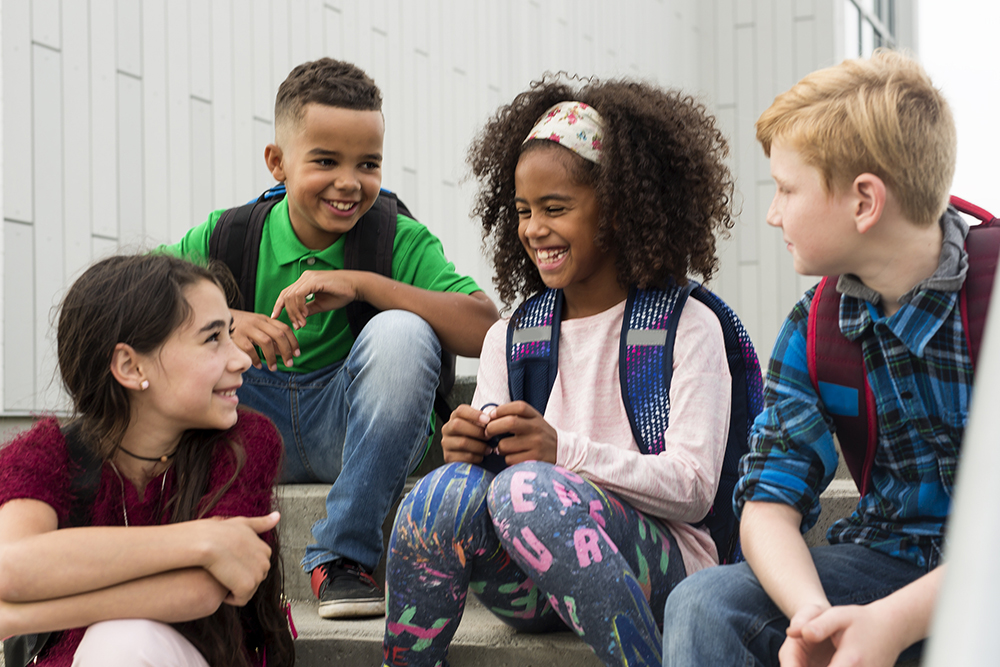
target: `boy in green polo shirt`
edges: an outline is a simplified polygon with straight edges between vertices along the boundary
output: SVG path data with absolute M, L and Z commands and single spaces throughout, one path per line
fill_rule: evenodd
M 495 306 L 471 278 L 461 276 L 444 256 L 440 241 L 419 222 L 398 214 L 390 278 L 373 272 L 344 270 L 344 238 L 380 195 L 384 126 L 379 88 L 363 71 L 351 64 L 325 58 L 295 67 L 279 88 L 275 108 L 275 142 L 265 148 L 265 162 L 274 179 L 285 184 L 287 195 L 270 210 L 261 237 L 253 312 L 233 310 L 235 340 L 254 362 L 237 394 L 243 404 L 270 416 L 282 433 L 286 447 L 285 482 L 333 482 L 327 501 L 327 516 L 312 527 L 315 543 L 308 546 L 301 566 L 310 574 L 322 618 L 384 614 L 384 596 L 370 575 L 382 554 L 381 526 L 406 479 L 422 456 L 439 373 L 441 348 L 465 356 L 478 356 L 487 329 L 499 317 Z M 211 233 L 224 211 L 219 210 L 165 251 L 178 255 L 208 257 Z M 365 301 L 380 311 L 354 339 L 344 308 L 353 301 Z

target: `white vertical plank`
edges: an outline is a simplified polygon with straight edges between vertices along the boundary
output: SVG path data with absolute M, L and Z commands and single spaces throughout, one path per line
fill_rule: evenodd
M 214 189 L 213 176 L 214 172 L 212 130 L 212 105 L 199 99 L 191 99 L 191 178 L 192 224 L 207 216 L 213 208 L 213 195 Z
M 717 84 L 718 53 L 715 47 L 718 37 L 716 26 L 717 3 L 713 0 L 709 2 L 699 2 L 698 7 L 698 19 L 700 40 L 698 44 L 698 56 L 699 61 L 697 90 L 707 97 L 712 105 L 717 105 L 718 101 L 716 96 Z
M 794 18 L 802 18 L 811 17 L 814 15 L 815 7 L 815 0 L 794 0 Z
M 329 6 L 325 6 L 323 14 L 324 36 L 324 54 L 335 59 L 343 59 L 345 47 L 343 19 L 343 15 L 340 10 Z
M 770 106 L 777 92 L 775 85 L 775 41 L 774 0 L 756 0 L 756 8 L 755 24 L 756 28 L 755 55 L 757 63 L 755 69 L 756 81 L 753 113 L 757 116 Z M 760 146 L 756 145 L 754 152 L 756 159 L 756 181 L 769 180 L 769 162 Z M 751 132 L 756 132 L 752 127 Z
M 271 11 L 271 34 L 272 44 L 270 70 L 271 89 L 267 91 L 267 104 L 271 114 L 267 117 L 273 119 L 273 107 L 277 88 L 284 79 L 294 64 L 291 59 L 290 35 L 289 31 L 290 9 L 288 0 L 272 0 Z
M 271 119 L 273 106 L 274 87 L 271 80 L 271 61 L 272 33 L 270 9 L 270 0 L 253 0 L 252 9 L 252 49 L 253 57 L 252 61 L 253 73 L 253 113 L 255 118 L 266 120 Z
M 328 45 L 326 39 L 326 20 L 327 10 L 323 0 L 309 0 L 308 11 L 308 31 L 304 34 L 308 34 L 308 52 L 305 57 L 297 62 L 302 62 L 314 60 L 324 56 L 338 57 L 327 50 Z
M 7 220 L 4 224 L 4 242 L 3 285 L 4 305 L 3 310 L 4 410 L 12 412 L 35 412 L 35 390 L 37 379 L 35 365 L 36 326 L 35 305 L 33 226 Z
M 60 0 L 31 0 L 32 18 L 31 24 L 33 41 L 37 44 L 43 45 L 55 50 L 61 50 Z
M 717 53 L 716 80 L 716 101 L 718 105 L 731 104 L 735 102 L 736 91 L 735 70 L 736 66 L 735 43 L 735 14 L 733 0 L 716 0 L 716 20 L 715 31 L 716 35 L 715 44 Z
M 63 229 L 63 198 L 62 75 L 60 54 L 46 47 L 36 45 L 33 49 L 34 70 L 33 75 L 34 136 L 33 143 L 35 182 L 45 184 L 44 196 L 36 196 L 34 229 L 35 239 L 35 314 L 36 366 L 41 383 L 37 389 L 34 407 L 41 409 L 54 403 L 58 396 L 58 387 L 45 382 L 52 378 L 53 361 L 47 336 L 49 329 L 49 316 L 57 294 L 64 284 Z
M 234 140 L 234 92 L 233 71 L 234 67 L 233 36 L 231 31 L 233 6 L 230 0 L 212 0 L 212 20 L 214 25 L 227 28 L 215 31 L 212 37 L 212 80 L 213 84 L 212 99 L 213 124 L 212 139 L 213 144 L 214 190 L 210 209 L 201 210 L 195 205 L 192 221 L 195 225 L 207 216 L 210 210 L 234 206 L 250 197 L 236 197 L 234 158 L 235 153 Z
M 739 300 L 739 247 L 740 237 L 743 230 L 742 225 L 738 222 L 731 231 L 730 238 L 719 243 L 720 271 L 712 287 L 734 310 L 742 315 L 741 304 Z M 734 139 L 735 111 L 732 105 L 716 109 L 716 118 L 717 126 L 732 147 Z M 737 210 L 743 198 L 737 193 L 735 197 Z M 730 159 L 729 164 L 731 168 L 734 162 Z
M 758 227 L 760 223 L 755 217 L 757 212 L 756 199 L 756 181 L 755 168 L 757 161 L 757 148 L 753 126 L 758 114 L 755 109 L 756 89 L 756 68 L 754 42 L 755 27 L 752 25 L 736 28 L 737 104 L 737 125 L 734 138 L 739 189 L 744 197 L 743 209 L 739 219 L 741 224 L 740 255 L 741 263 L 756 262 L 758 257 L 757 248 Z
M 64 185 L 65 201 L 72 203 L 67 212 L 64 228 L 65 259 L 64 268 L 66 277 L 73 277 L 90 262 L 90 239 L 92 224 L 91 133 L 91 107 L 80 100 L 87 100 L 90 94 L 89 45 L 89 31 L 78 29 L 67 29 L 63 36 L 63 79 L 62 84 L 63 120 Z M 70 2 L 63 5 L 63 19 L 66 26 L 86 26 L 88 19 L 87 4 Z
M 90 0 L 90 48 L 91 88 L 89 101 L 91 108 L 91 157 L 93 233 L 110 238 L 118 238 L 118 195 L 117 134 L 116 121 L 118 105 L 117 100 L 117 65 L 115 40 L 111 38 L 115 33 L 115 0 Z
M 95 262 L 119 253 L 123 250 L 115 240 L 94 236 L 91 240 L 91 253 Z
M 25 168 L 25 157 L 31 155 L 32 121 L 31 92 L 31 7 L 27 0 L 16 2 L 5 2 L 2 11 L 2 60 L 3 86 L 3 202 L 5 219 L 31 223 L 33 219 L 33 174 L 31 169 Z
M 170 239 L 179 239 L 196 218 L 192 211 L 190 186 L 191 180 L 191 150 L 190 119 L 191 107 L 189 71 L 190 43 L 188 5 L 182 2 L 168 2 L 166 6 L 167 36 L 167 118 L 169 138 L 168 180 L 169 219 Z
M 315 29 L 310 20 L 310 3 L 299 0 L 295 0 L 288 5 L 289 15 L 288 36 L 290 61 L 287 70 L 275 76 L 277 81 L 282 81 L 293 67 L 311 59 L 310 43 L 311 39 L 311 32 Z
M 794 58 L 796 77 L 796 81 L 818 68 L 818 62 L 814 35 L 815 23 L 812 19 L 795 20 L 794 27 Z
M 245 38 L 251 34 L 252 20 L 244 2 L 238 9 L 235 4 L 232 14 L 233 28 L 233 127 L 235 199 L 241 204 L 257 194 L 257 179 L 255 175 L 261 159 L 256 150 L 253 115 L 253 69 L 247 65 L 252 62 L 253 54 L 251 40 Z M 199 212 L 197 217 L 203 220 L 206 216 L 205 212 Z
M 219 32 L 225 32 L 224 28 L 218 31 L 214 30 L 213 15 L 213 7 L 211 3 L 198 0 L 189 4 L 190 11 L 188 19 L 189 25 L 190 67 L 189 77 L 190 92 L 192 96 L 204 101 L 210 102 L 214 101 L 212 93 L 212 64 L 213 48 L 212 41 Z
M 736 0 L 736 24 L 742 26 L 755 23 L 755 0 Z
M 160 237 L 147 239 L 144 220 L 143 185 L 143 156 L 142 85 L 140 80 L 128 74 L 118 74 L 118 128 L 119 200 L 119 240 L 122 244 L 140 246 L 148 242 L 163 243 L 171 239 Z
M 794 21 L 792 6 L 792 0 L 774 0 L 774 16 L 775 20 L 774 35 L 775 54 L 774 58 L 775 68 L 775 91 L 776 95 L 790 88 L 798 79 L 795 68 Z
M 166 0 L 144 0 L 142 7 L 142 40 L 144 67 L 142 83 L 143 107 L 143 198 L 145 231 L 153 238 L 165 238 L 172 242 L 180 239 L 173 236 L 170 225 L 170 206 L 169 141 L 167 84 Z
M 117 20 L 116 24 L 118 69 L 135 77 L 142 77 L 142 20 L 141 11 L 142 5 L 136 0 L 117 0 L 116 7 Z M 73 2 L 64 3 L 64 8 Z

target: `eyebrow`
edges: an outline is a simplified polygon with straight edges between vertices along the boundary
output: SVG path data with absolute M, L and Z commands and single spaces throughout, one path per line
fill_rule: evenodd
M 538 198 L 538 201 L 549 201 L 553 200 L 558 201 L 571 201 L 572 197 L 567 195 L 553 194 L 549 194 Z M 529 201 L 523 197 L 519 197 L 515 196 L 515 202 L 522 202 L 526 203 Z
M 203 333 L 225 326 L 224 320 L 219 319 L 211 322 L 202 327 L 198 332 L 199 334 Z M 234 321 L 231 317 L 230 325 L 231 327 Z
M 338 151 L 333 151 L 320 148 L 313 148 L 306 154 L 311 157 L 340 157 L 341 153 Z M 382 161 L 383 157 L 381 153 L 369 153 L 361 156 L 362 159 Z

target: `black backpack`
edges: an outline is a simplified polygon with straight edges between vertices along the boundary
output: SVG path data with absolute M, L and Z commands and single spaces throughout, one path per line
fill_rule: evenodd
M 209 258 L 221 260 L 227 265 L 237 282 L 241 299 L 230 306 L 245 310 L 253 311 L 260 244 L 265 223 L 272 208 L 286 196 L 285 186 L 280 184 L 264 192 L 256 201 L 224 211 L 212 232 L 209 243 Z M 391 192 L 383 189 L 371 208 L 345 236 L 345 269 L 370 271 L 392 278 L 393 247 L 398 213 L 414 218 L 406 206 Z M 455 383 L 455 355 L 442 349 L 439 379 L 434 408 L 442 423 L 447 422 L 452 412 L 446 400 Z M 364 327 L 379 311 L 369 303 L 352 301 L 345 309 L 352 333 L 356 339 Z

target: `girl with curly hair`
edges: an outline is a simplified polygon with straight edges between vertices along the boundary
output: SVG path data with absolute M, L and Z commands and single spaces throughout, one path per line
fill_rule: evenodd
M 31 663 L 49 666 L 286 666 L 294 663 L 294 650 L 284 604 L 273 490 L 283 450 L 278 430 L 263 415 L 238 409 L 237 389 L 251 360 L 231 339 L 232 319 L 221 281 L 209 270 L 172 257 L 156 254 L 109 257 L 86 270 L 65 295 L 58 322 L 57 348 L 60 373 L 78 416 L 62 427 L 54 418 L 42 419 L 0 450 L 0 630 L 8 667 Z
M 442 430 L 446 465 L 424 478 L 404 501 L 396 518 L 389 554 L 385 662 L 392 665 L 443 665 L 470 588 L 488 609 L 512 627 L 529 633 L 571 628 L 609 665 L 660 664 L 662 611 L 668 593 L 685 575 L 718 563 L 718 552 L 707 528 L 691 525 L 705 517 L 715 497 L 729 428 L 731 379 L 719 320 L 707 306 L 690 298 L 681 312 L 674 345 L 668 421 L 661 454 L 643 454 L 633 435 L 619 380 L 619 344 L 626 299 L 631 289 L 667 289 L 686 284 L 688 274 L 709 278 L 717 267 L 716 236 L 731 226 L 732 179 L 724 161 L 728 148 L 713 119 L 690 97 L 637 81 L 590 81 L 578 89 L 555 76 L 536 83 L 498 111 L 475 140 L 468 158 L 481 187 L 474 207 L 496 270 L 495 283 L 505 304 L 540 293 L 560 295 L 563 315 L 558 337 L 558 371 L 543 414 L 526 401 L 512 401 L 508 373 L 508 320 L 493 325 L 485 340 L 473 404 L 458 407 Z

